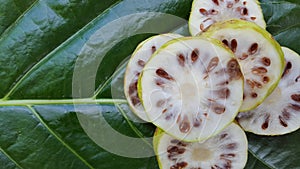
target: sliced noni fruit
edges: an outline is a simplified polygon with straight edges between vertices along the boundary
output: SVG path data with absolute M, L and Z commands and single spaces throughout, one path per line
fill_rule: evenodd
M 132 111 L 140 118 L 145 121 L 149 121 L 142 106 L 139 98 L 138 97 L 137 86 L 138 78 L 144 66 L 155 51 L 160 48 L 163 44 L 175 38 L 183 37 L 181 35 L 175 34 L 169 34 L 171 33 L 167 34 L 157 35 L 147 39 L 138 45 L 136 49 L 132 55 L 127 66 L 125 75 L 124 80 L 124 89 L 125 95 Z
M 199 37 L 185 37 L 170 41 L 164 45 L 153 55 L 144 68 L 140 77 L 138 85 L 139 95 L 150 121 L 174 137 L 188 141 L 204 140 L 219 132 L 234 119 L 241 105 L 242 100 L 243 82 L 243 77 L 239 65 L 232 52 L 227 48 L 222 45 L 222 43 L 216 40 L 210 40 Z
M 300 125 L 300 56 L 295 52 L 285 47 L 282 47 L 286 61 L 285 68 L 278 86 L 270 96 L 259 106 L 255 109 L 248 112 L 243 112 L 238 115 L 237 119 L 240 124 L 245 130 L 261 135 L 277 135 L 286 134 L 299 129 Z
M 195 35 L 208 29 L 208 27 L 214 23 L 228 20 L 233 19 L 238 19 L 250 21 L 255 23 L 265 29 L 266 25 L 260 5 L 257 0 L 194 0 L 190 17 L 189 22 L 189 27 L 191 35 Z
M 182 168 L 191 169 L 243 169 L 247 161 L 247 154 L 248 144 L 246 136 L 243 130 L 239 126 L 233 123 L 226 127 L 223 131 L 217 135 L 209 139 L 202 142 L 194 142 L 190 143 L 179 140 L 165 133 L 161 130 L 157 129 L 153 142 L 159 165 L 160 169 L 184 169 Z
M 284 56 L 280 46 L 267 31 L 261 28 L 255 24 L 247 21 L 237 20 L 224 21 L 226 22 L 217 23 L 210 27 L 207 32 L 201 34 L 210 37 L 215 38 L 221 41 L 233 51 L 241 66 L 245 80 L 244 93 L 244 100 L 240 111 L 243 112 L 253 109 L 263 102 L 263 101 L 274 89 L 277 86 L 284 68 Z

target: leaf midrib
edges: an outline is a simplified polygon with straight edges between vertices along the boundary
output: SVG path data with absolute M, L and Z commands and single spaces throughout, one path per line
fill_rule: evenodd
M 82 99 L 66 99 L 48 100 L 0 100 L 0 106 L 22 106 L 41 105 L 54 105 L 73 104 L 114 104 L 127 104 L 127 100 L 123 99 L 97 99 L 86 98 Z

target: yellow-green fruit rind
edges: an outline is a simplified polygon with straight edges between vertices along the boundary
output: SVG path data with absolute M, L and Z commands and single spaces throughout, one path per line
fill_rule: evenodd
M 233 19 L 234 20 L 230 20 L 213 24 L 207 31 L 198 35 L 199 36 L 203 36 L 207 37 L 216 38 L 219 40 L 228 35 L 217 35 L 220 37 L 215 37 L 218 32 L 221 31 L 228 29 L 232 29 L 231 34 L 235 35 L 235 31 L 240 30 L 245 31 L 249 30 L 254 31 L 256 32 L 267 40 L 275 50 L 278 55 L 278 57 L 274 59 L 278 60 L 281 64 L 276 68 L 276 72 L 277 70 L 279 71 L 274 78 L 274 82 L 273 83 L 267 90 L 266 94 L 259 99 L 256 103 L 249 107 L 244 107 L 243 104 L 239 112 L 243 112 L 251 110 L 255 108 L 261 104 L 266 98 L 275 89 L 279 82 L 282 73 L 284 68 L 284 55 L 281 48 L 279 43 L 275 40 L 274 39 L 271 34 L 257 25 L 251 22 L 241 20 Z M 244 71 L 243 64 L 241 64 L 242 70 L 243 71 Z M 252 38 L 256 38 L 254 37 L 249 37 L 249 39 Z M 244 50 L 247 52 L 248 48 Z M 239 62 L 241 61 L 238 58 Z M 240 37 L 236 37 L 237 39 Z M 245 78 L 247 78 L 246 75 Z

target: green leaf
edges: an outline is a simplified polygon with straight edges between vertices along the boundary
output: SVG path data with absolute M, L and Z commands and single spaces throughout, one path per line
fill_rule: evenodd
M 124 97 L 122 85 L 125 67 L 129 57 L 138 43 L 150 36 L 161 33 L 174 31 L 184 35 L 188 35 L 186 21 L 189 16 L 192 0 L 115 0 L 101 1 L 91 0 L 87 1 L 77 0 L 64 1 L 48 0 L 35 1 L 31 0 L 0 0 L 0 99 L 0 164 L 0 168 L 50 168 L 91 168 L 108 169 L 112 168 L 127 169 L 159 169 L 152 149 L 151 140 L 155 127 L 148 123 L 141 123 L 130 110 Z M 249 158 L 246 168 L 251 169 L 272 168 L 270 169 L 296 168 L 300 166 L 300 146 L 297 142 L 300 137 L 299 131 L 287 135 L 276 137 L 264 137 L 248 134 L 249 144 Z M 292 48 L 299 53 L 300 20 L 299 15 L 300 2 L 296 0 L 262 0 L 261 2 L 268 29 L 282 45 Z

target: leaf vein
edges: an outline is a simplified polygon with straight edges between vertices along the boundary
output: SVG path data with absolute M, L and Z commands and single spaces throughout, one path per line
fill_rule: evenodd
M 122 115 L 125 119 L 128 124 L 131 128 L 137 135 L 138 136 L 148 145 L 151 147 L 152 147 L 151 143 L 149 143 L 146 139 L 145 140 L 143 135 L 132 123 L 132 121 L 131 123 L 128 117 L 122 108 L 117 104 L 116 105 L 117 109 L 121 112 Z
M 39 2 L 39 0 L 35 0 L 28 9 L 23 12 L 13 23 L 9 26 L 1 33 L 0 34 L 0 40 L 4 37 L 6 37 L 2 35 L 6 35 L 13 26 L 16 25 L 17 22 L 22 19 L 23 16 L 31 9 Z
M 264 165 L 269 168 L 272 169 L 277 169 L 273 167 L 269 164 L 264 161 L 262 160 L 264 159 L 259 158 L 252 150 L 248 148 L 248 151 L 259 161 Z
M 73 149 L 57 135 L 44 121 L 36 111 L 33 107 L 29 106 L 27 106 L 38 119 L 40 122 L 50 133 L 51 134 L 64 146 L 70 151 L 79 159 L 88 167 L 91 169 L 94 169 L 94 167 L 90 164 L 82 157 Z
M 18 162 L 14 160 L 5 150 L 0 147 L 0 151 L 10 160 L 15 164 L 18 168 L 23 169 L 23 167 L 21 167 L 21 165 L 17 163 Z

